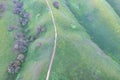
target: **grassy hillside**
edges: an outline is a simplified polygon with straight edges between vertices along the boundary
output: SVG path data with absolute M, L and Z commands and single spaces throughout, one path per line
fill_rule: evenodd
M 48 0 L 49 4 L 52 9 L 56 24 L 57 28 L 58 37 L 57 38 L 57 44 L 55 58 L 53 62 L 49 80 L 120 80 L 120 69 L 119 60 L 120 44 L 119 46 L 120 40 L 120 35 L 119 37 L 120 31 L 120 27 L 119 9 L 113 4 L 112 0 L 76 0 L 56 0 L 60 3 L 59 9 L 56 9 L 53 5 L 53 1 L 55 0 Z M 30 21 L 28 25 L 28 27 L 30 30 L 29 34 L 31 35 L 35 35 L 35 32 L 38 26 L 40 25 L 44 27 L 45 31 L 41 33 L 39 37 L 34 41 L 30 43 L 28 51 L 26 54 L 26 58 L 24 63 L 23 63 L 19 72 L 13 76 L 12 80 L 45 80 L 46 77 L 49 64 L 52 54 L 54 43 L 54 27 L 51 16 L 50 9 L 49 9 L 45 0 L 19 0 L 24 3 L 24 8 L 30 15 Z M 0 79 L 3 80 L 8 80 L 8 79 L 10 75 L 9 73 L 8 75 L 7 68 L 10 63 L 10 62 L 14 61 L 16 57 L 16 53 L 13 49 L 13 46 L 15 41 L 13 38 L 17 31 L 8 32 L 7 27 L 10 25 L 18 25 L 17 20 L 18 22 L 18 16 L 17 16 L 12 13 L 13 5 L 12 1 L 6 0 L 7 1 L 0 0 L 0 2 L 1 2 L 5 4 L 7 8 L 3 15 L 0 19 L 0 36 L 1 34 L 0 43 Z M 41 46 L 37 44 L 41 43 Z M 115 0 L 118 1 L 120 0 Z
M 8 65 L 15 59 L 16 55 L 16 54 L 13 50 L 14 38 L 13 40 L 14 32 L 10 33 L 8 32 L 7 27 L 8 26 L 13 25 L 17 22 L 15 20 L 18 18 L 14 17 L 14 16 L 11 11 L 12 10 L 12 6 L 11 3 L 13 2 L 9 1 L 6 1 L 0 0 L 1 3 L 5 4 L 6 10 L 5 11 L 0 13 L 1 17 L 0 18 L 0 79 L 2 80 L 6 80 L 7 76 L 8 76 L 7 69 Z M 14 23 L 13 21 L 14 19 Z
M 102 49 L 103 49 L 105 53 L 109 55 L 118 62 L 119 62 L 120 58 L 119 59 L 120 53 L 119 55 L 120 50 L 119 39 L 120 39 L 119 35 L 120 31 L 120 21 L 119 17 L 115 12 L 113 9 L 106 1 L 102 0 L 98 1 L 100 0 L 91 0 L 85 3 L 81 3 L 81 1 L 75 2 L 74 0 L 69 0 L 71 1 L 66 1 L 66 3 L 71 11 L 72 11 L 74 15 L 75 13 L 75 16 L 81 25 L 82 24 L 84 26 L 94 42 Z M 73 5 L 76 5 L 80 7 L 78 8 L 77 8 Z M 72 1 L 72 3 L 70 2 Z M 87 6 L 84 6 L 85 5 Z M 82 8 L 83 7 L 85 8 Z
M 113 6 L 112 7 L 118 15 L 119 17 L 120 15 L 120 0 L 106 0 L 109 4 L 109 5 Z

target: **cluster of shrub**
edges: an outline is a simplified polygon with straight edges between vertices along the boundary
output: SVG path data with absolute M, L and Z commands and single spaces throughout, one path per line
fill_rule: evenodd
M 14 62 L 10 63 L 10 65 L 8 67 L 8 72 L 12 74 L 18 73 L 18 72 L 20 69 L 21 64 L 24 60 L 25 56 L 23 54 L 19 54 L 17 57 L 17 58 Z
M 14 5 L 13 13 L 20 16 L 19 23 L 20 21 L 21 26 L 26 26 L 28 24 L 29 20 L 29 13 L 26 12 L 23 8 L 23 3 L 17 0 L 12 1 L 14 2 L 15 6 Z
M 0 19 L 4 14 L 4 13 L 6 10 L 5 4 L 4 3 L 0 3 Z
M 18 53 L 16 60 L 11 63 L 10 64 L 8 67 L 8 72 L 13 74 L 18 73 L 18 72 L 20 69 L 21 65 L 25 58 L 24 52 L 25 54 L 28 50 L 29 43 L 23 31 L 25 30 L 23 28 L 23 30 L 17 33 L 15 37 L 15 41 L 16 39 L 14 46 L 14 51 L 15 49 Z M 23 3 L 22 2 L 18 0 L 14 0 L 13 2 L 15 6 L 14 5 L 13 13 L 19 16 L 19 20 L 20 26 L 17 28 L 21 27 L 22 28 L 26 26 L 28 24 L 29 20 L 29 13 L 26 12 L 23 8 Z M 12 31 L 15 27 L 8 27 L 8 31 Z
M 16 33 L 16 34 L 14 38 L 15 39 L 14 50 L 17 51 L 18 54 L 16 60 L 9 64 L 8 69 L 8 73 L 13 74 L 19 73 L 17 72 L 20 70 L 21 66 L 22 62 L 23 63 L 25 59 L 25 53 L 27 53 L 28 49 L 29 46 L 31 42 L 32 42 L 38 38 L 40 33 L 44 31 L 46 31 L 44 30 L 46 29 L 41 26 L 39 26 L 37 27 L 35 32 L 36 32 L 34 36 L 27 35 L 26 32 L 29 32 L 29 28 L 25 26 L 29 25 L 28 24 L 29 20 L 29 13 L 26 12 L 23 8 L 23 4 L 22 2 L 18 0 L 14 0 L 13 2 L 15 6 L 14 5 L 13 14 L 14 14 L 18 16 L 19 16 L 19 21 L 20 25 L 18 26 L 8 26 L 8 31 L 11 32 L 11 31 L 16 30 L 19 28 L 20 28 L 20 31 Z
M 0 13 L 5 11 L 5 7 L 4 4 L 0 3 Z

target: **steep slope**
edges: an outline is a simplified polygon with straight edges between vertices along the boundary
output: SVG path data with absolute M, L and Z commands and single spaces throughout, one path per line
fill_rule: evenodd
M 120 31 L 119 24 L 119 18 L 117 14 L 105 0 L 70 0 L 55 0 L 58 1 L 59 3 L 59 9 L 58 9 L 53 6 L 53 2 L 54 0 L 47 0 L 49 5 L 50 5 L 48 8 L 48 6 L 45 0 L 19 0 L 24 3 L 24 8 L 30 15 L 30 21 L 28 25 L 30 30 L 29 34 L 34 36 L 38 27 L 38 26 L 42 26 L 45 30 L 45 31 L 41 33 L 39 37 L 29 45 L 29 48 L 27 54 L 26 52 L 26 57 L 25 61 L 22 65 L 20 70 L 17 74 L 16 73 L 12 79 L 13 80 L 45 80 L 46 78 L 48 69 L 55 44 L 54 45 L 55 37 L 55 26 L 57 29 L 57 34 L 58 32 L 57 40 L 56 51 L 55 55 L 51 69 L 49 80 L 120 80 L 120 75 L 119 54 L 120 50 L 119 41 L 119 29 Z M 12 1 L 10 1 L 6 0 L 10 9 L 6 12 L 5 13 L 6 15 L 1 18 L 0 23 L 1 27 L 0 31 L 1 35 L 0 42 L 0 66 L 0 79 L 4 80 L 8 80 L 9 75 L 7 72 L 7 67 L 11 61 L 13 61 L 16 57 L 15 53 L 12 48 L 13 48 L 14 40 L 13 38 L 17 31 L 8 32 L 7 30 L 7 26 L 10 25 L 17 25 L 17 20 L 18 20 L 17 16 L 13 15 L 12 12 L 13 5 Z M 52 18 L 52 14 L 55 20 L 55 21 L 56 27 L 53 22 Z M 50 10 L 53 12 L 51 15 Z
M 13 33 L 9 33 L 7 27 L 8 26 L 14 25 L 16 22 L 17 21 L 13 22 L 13 20 L 16 20 L 16 16 L 15 18 L 13 14 L 12 16 L 11 10 L 13 10 L 11 8 L 12 6 L 11 5 L 12 2 L 10 1 L 2 1 L 4 0 L 0 1 L 4 6 L 5 10 L 4 11 L 0 13 L 1 17 L 0 15 L 0 79 L 2 80 L 6 80 L 7 76 L 8 76 L 7 69 L 8 65 L 15 59 L 16 55 L 15 51 L 14 53 L 13 51 L 13 47 L 12 47 L 14 43 L 13 37 L 14 35 L 14 31 Z M 10 6 L 11 6 L 10 8 L 9 6 Z M 10 23 L 12 24 L 9 24 Z
M 118 16 L 110 5 L 104 0 L 91 0 L 87 1 L 85 0 L 81 0 L 76 2 L 73 0 L 69 0 L 69 1 L 67 0 L 66 3 L 71 11 L 72 11 L 75 16 L 81 25 L 82 24 L 84 26 L 91 37 L 92 40 L 97 44 L 98 44 L 99 47 L 104 50 L 107 55 L 109 55 L 115 60 L 119 63 L 120 57 L 119 59 L 120 55 L 119 53 L 120 51 L 120 44 L 119 46 L 120 40 L 120 35 L 119 37 L 120 31 L 120 20 L 119 16 Z
M 52 2 L 53 1 L 49 1 L 50 5 L 52 8 L 55 19 L 57 26 L 58 34 L 57 47 L 57 51 L 55 57 L 55 58 L 50 76 L 50 80 L 61 80 L 59 79 L 68 80 L 73 80 L 71 79 L 77 80 L 81 79 L 84 80 L 88 80 L 86 79 L 93 80 L 98 79 L 107 80 L 105 79 L 114 80 L 120 79 L 118 73 L 119 75 L 119 64 L 113 61 L 110 57 L 106 56 L 104 52 L 96 45 L 90 40 L 90 38 L 83 27 L 82 27 L 74 17 L 74 15 L 73 15 L 65 4 L 64 0 L 60 2 L 60 9 L 58 10 L 53 7 Z M 31 57 L 32 62 L 28 61 L 25 61 L 29 64 L 25 64 L 25 66 L 22 71 L 18 74 L 18 76 L 16 80 L 20 78 L 20 77 L 24 79 L 22 80 L 45 80 L 48 68 L 45 66 L 48 66 L 49 62 L 51 56 L 48 57 L 47 61 L 44 63 L 40 62 L 45 60 L 45 58 L 43 59 L 37 59 L 37 61 L 34 61 L 34 57 L 33 59 L 31 55 Z M 33 53 L 38 51 L 34 50 L 31 54 L 38 56 L 38 55 L 38 54 Z M 45 1 L 41 1 L 40 3 L 42 3 L 47 5 Z M 40 68 L 36 67 L 37 65 L 42 65 Z M 42 49 L 39 51 L 37 52 L 42 53 L 43 53 Z M 48 33 L 50 30 L 45 33 L 48 34 Z M 47 57 L 48 56 L 48 52 L 47 55 L 44 57 Z M 40 54 L 39 56 L 42 56 L 43 54 Z M 30 55 L 28 55 L 28 59 L 30 56 Z M 53 27 L 53 23 L 51 26 L 52 27 Z M 52 51 L 49 54 L 51 55 Z M 50 12 L 48 15 L 50 16 Z M 50 49 L 52 50 L 53 47 Z M 36 68 L 37 68 L 39 69 L 36 70 Z M 49 17 L 50 19 L 52 18 L 50 17 Z M 45 18 L 40 18 L 43 19 Z M 50 27 L 50 25 L 48 26 Z M 31 48 L 30 50 L 32 50 Z M 36 72 L 37 71 L 37 74 Z M 29 75 L 31 76 L 28 76 Z M 87 76 L 89 77 L 86 77 Z
M 106 0 L 112 7 L 119 16 L 120 16 L 120 0 Z

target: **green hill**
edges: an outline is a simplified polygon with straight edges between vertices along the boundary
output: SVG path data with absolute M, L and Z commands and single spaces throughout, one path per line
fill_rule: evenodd
M 0 37 L 1 35 L 0 42 L 0 80 L 45 80 L 50 62 L 53 51 L 55 36 L 55 30 L 51 13 L 51 9 L 54 17 L 57 30 L 57 38 L 56 51 L 55 55 L 50 74 L 49 80 L 120 80 L 120 68 L 119 61 L 120 53 L 119 55 L 120 49 L 120 35 L 119 37 L 120 31 L 120 19 L 119 0 L 114 1 L 110 0 L 57 0 L 59 3 L 59 10 L 52 5 L 55 0 L 47 0 L 50 5 L 50 10 L 45 0 L 19 0 L 24 3 L 23 9 L 30 14 L 30 20 L 28 24 L 23 28 L 18 30 L 8 31 L 8 26 L 17 25 L 21 26 L 18 22 L 20 17 L 14 14 L 13 15 L 13 10 L 14 6 L 13 2 L 9 0 L 0 0 L 0 4 L 1 3 L 5 5 L 5 11 L 1 12 L 0 23 Z M 41 32 L 39 36 L 33 41 L 29 44 L 28 48 L 28 52 L 25 53 L 25 61 L 22 63 L 21 68 L 17 74 L 12 74 L 12 75 L 7 72 L 8 65 L 15 60 L 17 56 L 17 52 L 13 50 L 15 42 L 14 36 L 19 32 L 23 32 L 29 28 L 29 32 L 26 32 L 25 35 L 30 35 L 34 36 L 39 25 L 41 25 L 46 31 Z

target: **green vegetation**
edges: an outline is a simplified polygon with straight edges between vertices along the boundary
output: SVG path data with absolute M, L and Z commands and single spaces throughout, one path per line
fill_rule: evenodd
M 119 37 L 120 31 L 120 20 L 119 16 L 120 16 L 119 4 L 119 0 L 111 1 L 113 0 L 58 0 L 59 4 L 59 9 L 56 9 L 53 5 L 53 1 L 55 0 L 48 0 L 49 3 L 52 9 L 55 20 L 57 27 L 57 34 L 58 32 L 57 43 L 56 52 L 55 56 L 50 75 L 50 79 L 48 80 L 120 80 L 120 67 L 119 63 L 120 57 L 119 51 L 120 53 L 120 35 Z M 28 52 L 26 53 L 26 57 L 25 61 L 22 65 L 20 71 L 15 75 L 13 80 L 45 80 L 48 68 L 49 62 L 51 58 L 53 48 L 54 44 L 54 26 L 51 17 L 51 15 L 46 2 L 45 0 L 21 0 L 24 4 L 24 8 L 30 15 L 30 21 L 28 25 L 30 30 L 29 35 L 35 35 L 35 31 L 39 25 L 43 26 L 46 30 L 40 34 L 39 38 L 32 42 L 29 46 Z M 9 75 L 7 71 L 7 68 L 10 63 L 15 60 L 16 56 L 16 52 L 14 51 L 13 50 L 13 46 L 15 41 L 13 38 L 17 31 L 8 32 L 6 28 L 10 25 L 17 25 L 18 17 L 16 16 L 12 13 L 13 5 L 12 1 L 8 0 L 4 1 L 0 0 L 0 2 L 4 3 L 7 7 L 7 9 L 2 17 L 0 17 L 0 34 L 1 38 L 0 39 L 0 80 L 9 80 L 7 79 Z M 41 45 L 37 44 L 41 43 Z
M 118 43 L 120 42 L 119 38 L 120 39 L 119 35 L 120 31 L 120 26 L 119 28 L 120 24 L 119 25 L 120 20 L 119 17 L 115 13 L 111 7 L 111 6 L 107 5 L 109 4 L 105 2 L 107 1 L 100 0 L 102 1 L 94 0 L 90 1 L 85 3 L 84 4 L 80 2 L 81 1 L 75 3 L 74 1 L 70 0 L 69 2 L 68 0 L 68 5 L 70 9 L 73 13 L 79 22 L 81 24 L 85 27 L 87 31 L 92 38 L 91 39 L 102 49 L 103 49 L 104 52 L 109 55 L 119 63 L 120 57 L 119 59 L 120 55 L 119 53 L 120 51 L 120 45 Z M 84 10 L 82 10 L 77 8 L 72 5 L 76 5 L 75 4 L 79 6 L 80 7 L 84 7 L 85 4 L 86 6 Z M 94 6 L 92 5 L 94 2 Z M 87 10 L 88 9 L 90 10 Z

